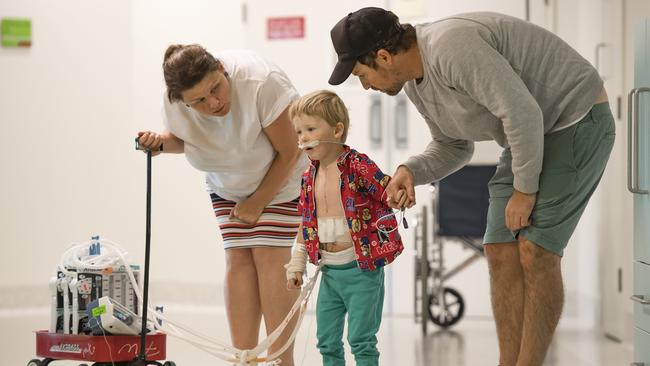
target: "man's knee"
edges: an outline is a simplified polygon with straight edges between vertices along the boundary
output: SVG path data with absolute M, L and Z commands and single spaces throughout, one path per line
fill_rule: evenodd
M 556 254 L 520 236 L 519 241 L 519 256 L 521 265 L 525 271 L 554 271 L 560 269 L 560 257 Z
M 497 244 L 488 244 L 484 245 L 484 251 L 490 268 L 497 269 L 503 268 L 503 267 L 515 264 L 519 264 L 519 254 L 516 243 L 501 243 Z

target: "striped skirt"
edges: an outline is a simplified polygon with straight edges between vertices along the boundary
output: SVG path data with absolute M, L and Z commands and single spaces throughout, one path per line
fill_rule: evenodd
M 294 242 L 301 219 L 301 215 L 297 212 L 298 199 L 288 202 L 268 205 L 263 211 L 257 223 L 252 225 L 246 224 L 238 220 L 231 220 L 229 216 L 236 203 L 222 198 L 212 192 L 210 195 L 214 211 L 223 239 L 225 249 L 234 248 L 261 247 L 291 247 Z

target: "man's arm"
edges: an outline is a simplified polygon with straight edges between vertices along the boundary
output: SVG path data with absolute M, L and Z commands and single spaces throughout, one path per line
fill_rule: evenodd
M 410 157 L 403 165 L 409 169 L 413 176 L 415 185 L 427 184 L 441 179 L 453 173 L 469 162 L 474 152 L 474 143 L 471 141 L 450 138 L 444 135 L 434 123 L 423 116 L 431 132 L 432 140 L 427 146 L 423 153 Z
M 413 186 L 430 183 L 439 180 L 461 168 L 471 159 L 474 149 L 474 144 L 470 141 L 450 138 L 444 135 L 434 123 L 423 116 L 428 125 L 433 139 L 428 145 L 424 152 L 418 155 L 410 157 L 407 161 L 396 169 L 392 179 L 386 188 L 386 201 L 390 207 L 397 209 L 410 208 L 416 204 L 415 190 Z

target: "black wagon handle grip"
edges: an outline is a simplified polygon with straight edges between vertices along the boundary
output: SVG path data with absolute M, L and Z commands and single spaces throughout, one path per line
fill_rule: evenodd
M 149 151 L 163 151 L 163 144 L 161 144 L 159 149 L 157 150 L 152 150 L 142 147 L 139 142 L 139 137 L 136 137 L 135 140 L 135 148 L 136 150 Z

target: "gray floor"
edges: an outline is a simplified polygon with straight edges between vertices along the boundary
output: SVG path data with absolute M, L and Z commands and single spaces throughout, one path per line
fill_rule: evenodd
M 418 366 L 429 365 L 452 366 L 498 365 L 497 343 L 493 324 L 490 319 L 464 319 L 451 331 L 437 331 L 432 324 L 430 333 L 425 337 L 420 336 L 420 327 L 409 318 L 385 317 L 379 336 L 382 365 L 411 365 Z M 610 366 L 629 365 L 632 361 L 632 347 L 608 340 L 594 331 L 575 331 L 559 330 L 547 357 L 546 366 L 567 366 L 571 365 Z M 20 312 L 0 310 L 0 357 L 3 365 L 15 366 L 24 365 L 35 356 L 33 330 L 46 328 L 48 317 L 46 309 L 35 309 Z M 229 339 L 223 310 L 215 308 L 176 308 L 168 307 L 165 312 L 171 318 L 225 342 Z M 227 364 L 177 339 L 169 337 L 167 344 L 167 357 L 178 365 L 207 366 Z M 320 358 L 315 345 L 315 321 L 313 315 L 308 314 L 305 318 L 296 342 L 295 358 L 297 366 L 320 364 Z M 58 361 L 51 364 L 65 366 L 78 365 L 80 362 Z M 354 365 L 352 358 L 348 357 L 347 365 Z

